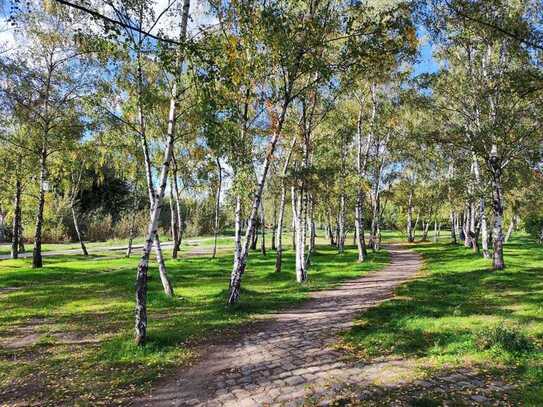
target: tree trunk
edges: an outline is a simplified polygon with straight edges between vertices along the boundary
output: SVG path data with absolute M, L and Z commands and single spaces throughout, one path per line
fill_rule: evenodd
M 451 210 L 450 215 L 450 226 L 451 230 L 450 230 L 452 242 L 455 244 L 457 244 L 456 224 L 456 215 L 454 210 Z
M 305 256 L 305 240 L 306 220 L 306 216 L 305 212 L 306 208 L 306 193 L 301 187 L 297 195 L 296 210 L 296 257 L 295 265 L 296 279 L 298 283 L 303 283 L 307 278 L 307 274 Z
M 241 215 L 241 199 L 239 195 L 236 195 L 235 219 L 235 243 L 234 266 L 235 270 L 238 266 L 237 262 L 240 260 L 241 250 L 241 237 L 242 229 L 241 231 L 242 226 Z
M 414 242 L 413 223 L 413 203 L 412 205 L 413 197 L 413 193 L 414 192 L 410 191 L 408 196 L 407 217 L 407 238 L 409 243 L 410 243 Z
M 255 226 L 254 231 L 251 236 L 251 242 L 250 249 L 252 250 L 256 250 L 258 241 L 259 229 L 259 219 L 255 219 Z
M 277 249 L 277 241 L 276 243 L 277 238 L 276 234 L 277 226 L 277 220 L 276 201 L 274 197 L 273 203 L 273 207 L 272 232 L 272 236 L 271 243 L 272 241 L 271 247 L 272 251 L 276 251 Z
M 148 190 L 150 209 L 151 215 L 156 204 L 155 189 L 153 184 L 152 169 L 152 164 L 146 134 L 146 128 L 145 119 L 143 111 L 143 85 L 141 55 L 141 49 L 138 49 L 137 55 L 138 71 L 138 116 L 140 136 L 144 158 L 144 164 Z M 157 230 L 154 236 L 155 249 L 156 253 L 156 258 L 158 263 L 159 273 L 163 286 L 164 292 L 169 296 L 173 295 L 173 290 L 168 277 L 163 255 Z M 168 119 L 172 121 L 172 126 L 175 119 L 176 101 L 174 101 L 172 106 L 172 102 L 170 106 L 170 115 L 173 109 L 174 117 Z M 174 100 L 173 92 L 177 93 L 177 85 L 174 84 L 171 101 Z M 173 149 L 171 155 L 173 154 Z
M 219 219 L 220 211 L 220 197 L 222 185 L 222 169 L 219 158 L 217 156 L 216 160 L 218 173 L 218 185 L 216 193 L 215 210 L 214 238 L 213 250 L 212 254 L 212 258 L 216 257 L 217 244 L 217 240 L 219 231 L 219 226 L 220 217 Z
M 373 127 L 375 123 L 376 111 L 376 86 L 373 82 L 371 85 L 371 92 L 372 108 L 371 121 L 372 129 L 368 134 L 364 150 L 362 147 L 362 120 L 363 106 L 361 102 L 360 105 L 357 122 L 357 170 L 360 184 L 363 182 L 365 175 L 369 152 L 373 139 Z M 363 262 L 367 257 L 367 252 L 364 234 L 364 215 L 363 211 L 364 199 L 364 193 L 361 185 L 358 185 L 355 213 L 355 221 L 356 237 L 358 252 L 358 261 Z
M 365 242 L 364 231 L 363 205 L 363 199 L 364 201 L 363 193 L 360 188 L 357 195 L 355 218 L 355 223 L 356 239 L 358 251 L 358 262 L 362 262 L 366 260 L 367 256 L 367 251 Z
M 21 183 L 18 177 L 16 180 L 15 190 L 14 207 L 12 236 L 11 257 L 13 259 L 18 259 L 19 247 L 20 232 L 21 224 Z
M 47 169 L 46 165 L 47 155 L 47 151 L 45 145 L 42 148 L 40 159 L 40 182 L 38 202 L 38 206 L 36 216 L 36 221 L 34 237 L 34 242 L 32 264 L 32 268 L 40 268 L 43 266 L 41 246 L 43 219 L 43 214 L 45 202 L 45 195 L 46 173 Z
M 277 223 L 277 228 L 276 237 L 277 241 L 275 271 L 276 272 L 280 272 L 282 267 L 282 258 L 283 252 L 282 233 L 283 225 L 285 208 L 286 194 L 286 187 L 283 179 L 280 198 L 279 207 L 279 213 Z
M 280 116 L 277 121 L 276 127 L 269 145 L 268 151 L 265 160 L 260 181 L 257 188 L 253 201 L 252 207 L 248 222 L 248 227 L 245 233 L 245 240 L 243 245 L 239 254 L 239 258 L 234 261 L 234 266 L 232 270 L 229 289 L 228 304 L 233 305 L 239 301 L 241 286 L 241 280 L 246 266 L 249 248 L 249 238 L 254 232 L 257 214 L 270 164 L 274 154 L 276 145 L 282 130 L 287 108 L 290 101 L 290 95 L 285 100 L 282 107 Z
M 345 225 L 345 195 L 342 193 L 340 196 L 339 220 L 338 225 L 339 223 L 339 238 L 337 242 L 338 248 L 338 252 L 343 255 L 344 249 L 346 236 Z
M 417 212 L 413 229 L 413 240 L 417 239 L 416 238 L 416 233 L 418 226 L 418 225 L 420 218 L 420 212 Z
M 174 133 L 175 127 L 177 96 L 177 82 L 174 80 L 170 102 L 167 131 L 167 142 L 165 150 L 164 158 L 161 170 L 159 187 L 151 215 L 142 257 L 139 263 L 137 271 L 136 288 L 135 327 L 135 340 L 137 345 L 144 345 L 147 334 L 147 285 L 149 256 L 157 229 L 168 177 L 168 172 L 173 151 L 175 137 Z M 188 17 L 190 4 L 190 0 L 183 0 L 183 9 L 180 38 L 182 43 L 186 36 Z M 178 67 L 182 64 L 181 48 L 177 54 Z
M 515 211 L 512 216 L 505 238 L 505 243 L 507 243 L 512 235 L 513 231 L 516 229 L 518 222 L 518 218 L 519 216 L 517 212 Z
M 80 244 L 82 252 L 84 256 L 88 256 L 88 252 L 85 245 L 79 225 L 78 220 L 75 209 L 75 205 L 73 201 L 71 205 L 71 210 L 74 226 L 78 240 Z
M 282 263 L 283 247 L 282 240 L 284 217 L 285 213 L 286 199 L 286 183 L 285 179 L 292 154 L 296 141 L 296 137 L 293 137 L 292 143 L 291 145 L 284 164 L 281 175 L 282 176 L 281 183 L 281 192 L 279 206 L 279 211 L 277 223 L 277 230 L 275 235 L 277 240 L 276 251 L 276 255 L 275 272 L 280 272 L 282 267 Z M 274 212 L 275 214 L 275 207 Z
M 294 252 L 296 249 L 296 217 L 295 213 L 296 203 L 296 193 L 295 188 L 293 185 L 291 188 L 291 197 L 292 219 L 292 224 L 291 226 L 292 232 L 291 231 L 292 248 Z
M 470 228 L 470 223 L 471 215 L 470 206 L 469 204 L 465 206 L 467 210 L 464 211 L 463 225 L 464 245 L 466 247 L 471 247 Z
M 437 243 L 438 239 L 438 229 L 437 220 L 434 220 L 434 230 L 433 239 L 433 243 Z
M 314 218 L 314 204 L 313 197 L 311 197 L 310 200 L 309 218 L 310 232 L 309 254 L 310 255 L 314 254 L 316 246 L 316 226 Z
M 129 258 L 131 256 L 132 250 L 133 241 L 135 230 L 135 224 L 136 212 L 135 209 L 130 220 L 129 233 L 129 237 L 127 249 L 125 257 Z
M 178 245 L 173 247 L 174 252 L 179 252 L 182 241 L 184 228 L 184 221 L 182 216 L 181 205 L 179 190 L 177 176 L 177 163 L 174 155 L 172 155 L 173 171 L 172 177 L 173 181 L 173 185 L 175 202 L 177 215 L 178 225 L 178 235 L 176 240 Z
M 265 256 L 266 255 L 265 234 L 265 217 L 264 210 L 263 201 L 261 201 L 260 209 L 260 213 L 261 233 L 261 254 Z
M 172 252 L 172 258 L 177 260 L 178 256 L 178 249 L 179 227 L 179 221 L 175 207 L 174 194 L 174 188 L 173 175 L 170 179 L 170 218 L 171 222 L 170 223 L 170 227 L 171 235 L 173 243 Z
M 492 156 L 490 162 L 490 166 L 492 170 L 492 206 L 494 215 L 493 236 L 493 253 L 492 257 L 493 261 L 493 270 L 501 270 L 505 268 L 503 252 L 504 237 L 503 234 L 503 199 L 501 181 L 501 169 L 496 156 Z
M 429 220 L 425 222 L 424 221 L 423 230 L 422 241 L 427 241 L 428 239 L 428 235 L 430 222 Z

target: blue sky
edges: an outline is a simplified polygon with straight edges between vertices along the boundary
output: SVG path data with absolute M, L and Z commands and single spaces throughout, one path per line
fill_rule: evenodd
M 437 62 L 433 59 L 432 55 L 433 49 L 433 45 L 429 38 L 428 34 L 424 28 L 419 28 L 417 31 L 417 36 L 421 41 L 421 45 L 419 49 L 419 56 L 417 61 L 414 66 L 414 76 L 424 73 L 432 73 L 436 72 L 439 68 Z

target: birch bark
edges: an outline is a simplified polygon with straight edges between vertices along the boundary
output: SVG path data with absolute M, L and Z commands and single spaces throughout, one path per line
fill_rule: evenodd
M 138 265 L 136 281 L 135 333 L 135 340 L 137 345 L 143 345 L 147 337 L 147 286 L 149 259 L 150 252 L 157 233 L 158 220 L 162 209 L 162 202 L 165 192 L 168 177 L 168 173 L 173 152 L 174 140 L 175 123 L 177 103 L 177 80 L 174 80 L 171 93 L 167 131 L 167 139 L 159 181 L 159 187 L 153 207 L 151 215 L 142 256 Z M 180 38 L 182 43 L 186 36 L 188 17 L 190 4 L 190 0 L 183 0 L 183 6 Z M 181 50 L 179 48 L 177 58 L 177 66 L 181 66 L 182 60 Z
M 21 226 L 21 183 L 19 178 L 17 176 L 15 188 L 14 207 L 14 211 L 12 233 L 11 258 L 16 259 L 18 258 L 19 250 L 20 228 Z
M 267 175 L 274 152 L 281 133 L 290 99 L 288 96 L 284 101 L 277 123 L 274 130 L 273 135 L 268 147 L 268 151 L 265 159 L 261 177 L 256 190 L 248 222 L 248 226 L 245 233 L 245 239 L 238 257 L 234 262 L 234 266 L 231 274 L 228 299 L 228 304 L 232 305 L 238 302 L 240 294 L 242 277 L 246 266 L 249 248 L 250 238 L 254 232 L 259 207 Z
M 282 244 L 283 227 L 285 211 L 286 191 L 286 176 L 292 155 L 293 150 L 296 142 L 296 137 L 293 137 L 293 139 L 283 166 L 281 174 L 282 179 L 281 182 L 281 192 L 279 206 L 279 212 L 277 222 L 277 226 L 276 237 L 277 241 L 276 250 L 276 255 L 275 272 L 280 272 L 282 267 L 283 243 Z

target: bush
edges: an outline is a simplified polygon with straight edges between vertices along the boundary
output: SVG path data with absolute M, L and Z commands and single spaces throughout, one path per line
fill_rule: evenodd
M 124 212 L 118 221 L 114 226 L 114 237 L 117 239 L 125 239 L 129 238 L 130 234 L 130 229 L 133 222 L 133 236 L 135 237 L 140 236 L 145 234 L 148 225 L 149 219 L 149 209 L 142 209 L 135 213 L 132 211 Z
M 91 241 L 104 241 L 112 238 L 113 232 L 112 216 L 108 214 L 101 211 L 92 211 L 86 218 L 84 223 L 86 227 L 84 233 L 84 240 Z
M 525 229 L 529 234 L 538 239 L 540 239 L 540 244 L 542 238 L 541 234 L 543 230 L 543 215 L 529 215 L 525 220 Z
M 491 328 L 487 328 L 482 330 L 476 334 L 476 345 L 481 350 L 486 350 L 494 348 L 499 348 L 509 352 L 515 353 L 528 352 L 532 351 L 535 347 L 533 342 L 517 328 L 502 326 L 496 326 Z

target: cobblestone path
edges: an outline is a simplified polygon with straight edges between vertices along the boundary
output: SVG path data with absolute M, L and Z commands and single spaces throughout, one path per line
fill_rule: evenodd
M 421 266 L 421 256 L 411 251 L 395 246 L 388 246 L 392 262 L 381 271 L 377 271 L 329 290 L 311 293 L 311 300 L 296 308 L 273 314 L 272 319 L 261 331 L 245 335 L 238 343 L 210 346 L 197 364 L 181 372 L 176 379 L 153 390 L 150 396 L 134 404 L 144 406 L 237 406 L 300 405 L 312 397 L 320 397 L 337 383 L 342 386 L 368 383 L 374 379 L 365 366 L 356 365 L 345 360 L 342 353 L 330 348 L 337 339 L 337 334 L 348 329 L 352 324 L 353 319 L 363 311 L 391 297 L 395 288 L 401 283 L 414 276 Z

